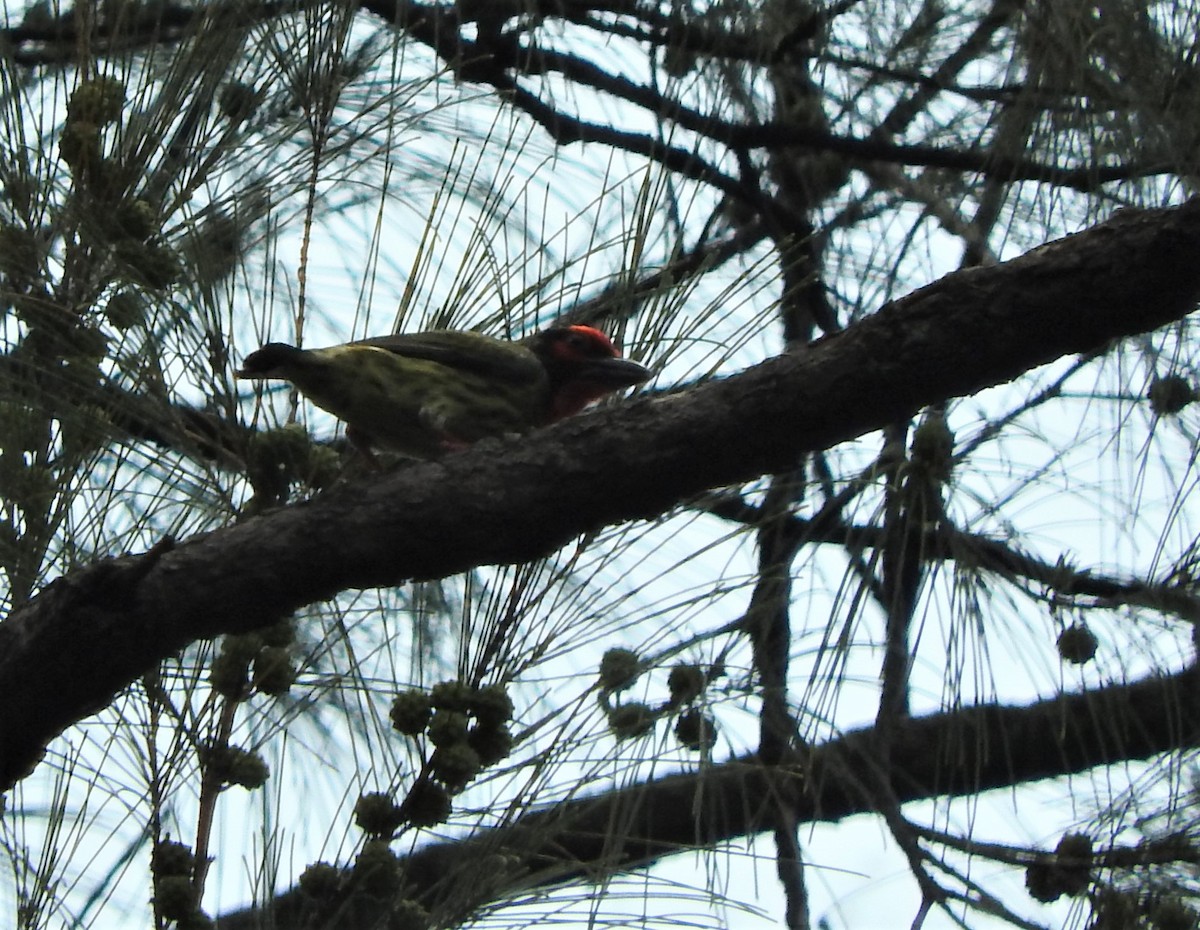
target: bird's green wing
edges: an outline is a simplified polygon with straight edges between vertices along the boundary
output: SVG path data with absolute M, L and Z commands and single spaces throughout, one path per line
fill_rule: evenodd
M 544 368 L 534 353 L 520 343 L 496 339 L 473 332 L 444 330 L 376 337 L 356 341 L 349 344 L 380 348 L 404 357 L 430 361 L 460 370 L 516 384 L 532 384 L 545 377 Z

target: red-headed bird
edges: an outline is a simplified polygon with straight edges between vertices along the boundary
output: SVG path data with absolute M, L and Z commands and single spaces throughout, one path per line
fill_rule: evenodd
M 420 458 L 434 458 L 483 438 L 532 429 L 572 415 L 607 394 L 646 381 L 652 374 L 646 367 L 622 357 L 605 334 L 589 325 L 552 326 L 521 341 L 506 341 L 471 332 L 448 330 L 370 338 L 327 348 L 306 350 L 282 343 L 271 343 L 248 355 L 235 377 L 246 379 L 278 379 L 290 381 L 307 399 L 347 423 L 347 435 L 356 446 L 369 451 L 372 446 Z

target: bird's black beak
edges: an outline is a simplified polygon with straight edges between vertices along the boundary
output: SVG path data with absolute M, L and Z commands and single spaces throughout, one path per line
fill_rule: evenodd
M 643 383 L 653 377 L 651 370 L 637 362 L 627 359 L 615 357 L 597 360 L 590 360 L 573 373 L 573 379 L 610 390 L 615 390 Z

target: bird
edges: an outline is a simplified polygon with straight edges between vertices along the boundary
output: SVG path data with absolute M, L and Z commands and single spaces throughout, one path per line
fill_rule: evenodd
M 504 340 L 469 331 L 442 330 L 368 338 L 326 348 L 303 349 L 281 342 L 268 343 L 246 357 L 234 377 L 249 380 L 286 380 L 317 406 L 345 421 L 349 440 L 371 458 L 373 447 L 419 459 L 435 459 L 487 437 L 526 432 L 575 414 L 606 395 L 647 381 L 652 373 L 646 366 L 622 357 L 607 335 L 590 325 L 554 325 L 519 341 Z

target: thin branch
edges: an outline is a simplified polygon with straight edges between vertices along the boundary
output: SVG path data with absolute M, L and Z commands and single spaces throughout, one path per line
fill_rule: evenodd
M 399 0 L 368 0 L 362 7 L 390 23 L 396 23 L 455 68 L 461 79 L 488 84 L 537 122 L 560 145 L 591 141 L 647 157 L 682 175 L 709 184 L 740 200 L 746 193 L 741 184 L 689 149 L 664 144 L 652 135 L 621 130 L 572 116 L 546 103 L 541 96 L 520 86 L 510 70 L 520 74 L 536 73 L 552 66 L 567 78 L 632 103 L 665 120 L 738 151 L 796 146 L 843 155 L 860 162 L 883 162 L 972 172 L 1004 181 L 1033 180 L 1091 193 L 1108 182 L 1153 176 L 1174 170 L 1167 163 L 1098 165 L 1070 168 L 983 152 L 894 143 L 878 137 L 860 138 L 840 135 L 790 123 L 737 124 L 688 108 L 647 86 L 607 72 L 588 61 L 564 53 L 535 48 L 497 49 L 465 38 L 459 31 L 461 24 L 450 8 Z
M 1052 562 L 1015 549 L 1006 541 L 963 531 L 944 521 L 936 527 L 926 527 L 919 544 L 923 558 L 932 562 L 955 560 L 970 568 L 992 572 L 1045 589 L 1046 597 L 1053 597 L 1060 605 L 1069 600 L 1073 605 L 1098 608 L 1141 607 L 1166 614 L 1190 623 L 1200 624 L 1200 599 L 1189 586 L 1118 577 L 1086 568 L 1075 568 L 1062 562 Z M 825 543 L 843 546 L 852 554 L 886 545 L 885 531 L 877 526 L 844 523 L 819 515 L 811 519 L 789 516 L 787 530 L 803 543 Z M 756 525 L 761 519 L 760 509 L 727 492 L 701 496 L 691 506 L 744 525 Z M 1078 598 L 1091 598 L 1088 604 L 1079 604 Z

